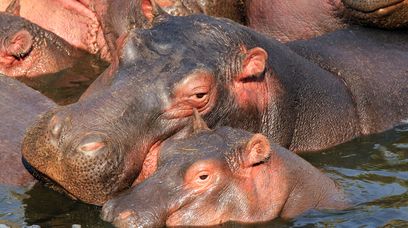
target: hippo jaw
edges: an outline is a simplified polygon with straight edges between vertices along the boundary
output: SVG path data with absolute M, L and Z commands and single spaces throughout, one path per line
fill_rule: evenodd
M 406 0 L 390 0 L 384 1 L 356 0 L 343 0 L 343 3 L 348 7 L 353 9 L 354 10 L 359 11 L 365 13 L 370 13 L 388 9 L 388 8 L 396 6 L 405 1 Z
M 408 20 L 406 16 L 408 13 L 408 0 L 377 1 L 377 2 L 367 0 L 361 1 L 343 0 L 346 9 L 345 12 L 346 16 L 349 17 L 358 23 L 366 24 L 371 25 L 377 27 L 390 29 L 399 28 L 405 28 L 408 24 Z

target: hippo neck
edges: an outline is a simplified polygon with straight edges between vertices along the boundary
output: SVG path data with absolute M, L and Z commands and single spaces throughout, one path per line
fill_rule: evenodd
M 269 53 L 268 67 L 271 72 L 268 76 L 271 83 L 269 83 L 270 98 L 266 111 L 262 117 L 262 123 L 261 132 L 267 135 L 272 141 L 292 150 L 296 152 L 303 151 L 314 151 L 324 149 L 349 140 L 358 135 L 358 121 L 356 110 L 352 99 L 343 81 L 329 72 L 324 70 L 288 49 L 286 46 L 272 40 L 267 39 L 260 36 L 259 43 L 266 44 L 263 48 Z

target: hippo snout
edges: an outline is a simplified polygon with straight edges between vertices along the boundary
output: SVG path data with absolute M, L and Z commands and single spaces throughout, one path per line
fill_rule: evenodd
M 125 228 L 130 227 L 159 227 L 164 226 L 156 214 L 152 211 L 148 212 L 145 210 L 122 209 L 120 204 L 119 204 L 113 200 L 111 200 L 104 204 L 102 209 L 101 218 L 107 222 L 111 222 L 117 227 Z M 147 213 L 143 213 L 144 210 Z

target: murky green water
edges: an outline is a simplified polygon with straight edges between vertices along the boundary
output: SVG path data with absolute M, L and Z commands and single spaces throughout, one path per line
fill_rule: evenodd
M 270 223 L 256 226 L 277 227 L 334 227 L 408 227 L 408 124 L 384 133 L 368 137 L 363 137 L 324 152 L 305 156 L 305 158 L 324 171 L 341 184 L 349 195 L 354 205 L 351 209 L 343 211 L 312 211 L 296 219 L 289 221 L 276 220 Z M 84 227 L 112 227 L 99 219 L 99 208 L 72 201 L 66 197 L 38 185 L 37 185 L 27 193 L 22 189 L 0 186 L 0 224 L 6 224 L 17 227 L 35 224 L 44 227 L 69 227 L 73 224 L 80 224 Z M 229 224 L 228 227 L 238 227 L 239 225 Z

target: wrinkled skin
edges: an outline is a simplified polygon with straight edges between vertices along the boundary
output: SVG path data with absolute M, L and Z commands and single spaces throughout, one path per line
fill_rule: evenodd
M 21 145 L 26 129 L 35 122 L 39 115 L 47 111 L 56 105 L 46 97 L 17 81 L 4 76 L 0 74 L 0 145 L 0 165 L 1 169 L 0 176 L 0 184 L 4 184 L 18 186 L 28 186 L 36 181 L 24 167 L 21 161 Z
M 391 29 L 400 28 L 406 28 L 408 25 L 408 0 L 315 0 L 247 0 L 246 5 L 248 26 L 282 42 L 287 42 L 295 40 L 302 40 L 315 37 L 350 26 L 355 23 L 360 24 L 367 24 L 376 27 Z
M 119 227 L 151 227 L 176 226 L 204 226 L 221 224 L 230 221 L 245 223 L 256 223 L 268 221 L 278 217 L 286 218 L 292 218 L 312 208 L 320 209 L 324 208 L 337 209 L 345 208 L 347 204 L 343 193 L 332 180 L 297 155 L 277 145 L 271 144 L 265 136 L 227 127 L 222 127 L 213 131 L 200 127 L 196 127 L 194 133 L 185 139 L 177 140 L 170 139 L 164 143 L 160 151 L 157 171 L 143 183 L 121 194 L 105 204 L 102 211 L 102 218 Z
M 266 134 L 273 142 L 297 152 L 321 150 L 347 141 L 361 135 L 379 132 L 390 128 L 407 118 L 408 109 L 406 88 L 408 77 L 392 73 L 397 69 L 407 69 L 397 61 L 387 52 L 382 52 L 381 45 L 374 44 L 369 50 L 379 55 L 384 54 L 382 61 L 390 67 L 380 72 L 365 72 L 366 62 L 359 66 L 363 73 L 355 76 L 360 81 L 355 86 L 361 90 L 355 91 L 346 86 L 345 79 L 337 76 L 293 52 L 287 47 L 231 21 L 214 19 L 202 15 L 185 17 L 160 16 L 152 29 L 134 31 L 125 39 L 120 63 L 107 87 L 89 94 L 77 103 L 51 112 L 41 118 L 25 137 L 23 152 L 25 159 L 39 172 L 49 177 L 78 198 L 88 203 L 101 204 L 118 192 L 145 179 L 156 169 L 157 153 L 162 142 L 173 136 L 181 137 L 195 107 L 211 127 L 228 126 Z M 380 113 L 386 110 L 387 117 L 379 125 L 374 117 L 369 121 L 361 121 L 365 116 L 376 117 L 378 113 L 369 106 L 356 106 L 353 99 L 361 95 L 360 91 L 375 91 L 378 95 L 374 98 L 367 96 L 363 98 L 368 102 L 384 105 Z M 370 81 L 387 74 L 389 78 L 381 87 L 371 87 Z
M 55 101 L 60 104 L 74 103 L 85 90 L 107 66 L 107 63 L 99 61 L 94 57 L 85 52 L 73 47 L 62 39 L 54 34 L 22 18 L 5 13 L 0 13 L 0 73 L 18 79 L 33 88 L 41 92 Z
M 359 23 L 366 24 L 377 27 L 390 29 L 401 28 L 408 28 L 408 0 L 342 0 L 347 10 L 348 16 L 352 18 Z

